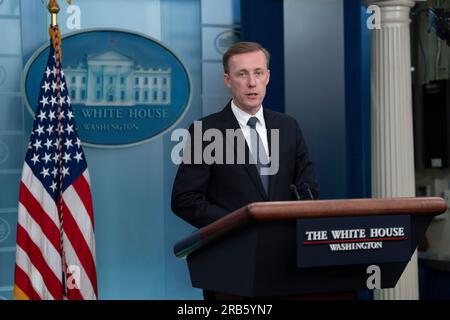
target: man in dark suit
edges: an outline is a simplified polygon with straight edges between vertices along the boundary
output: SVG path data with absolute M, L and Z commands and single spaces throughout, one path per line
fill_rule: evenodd
M 222 111 L 205 117 L 190 127 L 190 142 L 185 149 L 185 156 L 183 162 L 179 167 L 173 186 L 171 203 L 173 212 L 186 221 L 196 227 L 201 228 L 242 207 L 253 202 L 270 201 L 281 201 L 293 199 L 292 183 L 300 189 L 305 189 L 315 200 L 319 194 L 319 186 L 315 176 L 313 164 L 309 157 L 308 150 L 300 129 L 295 119 L 287 115 L 272 111 L 262 106 L 270 76 L 269 64 L 270 56 L 267 50 L 256 43 L 248 42 L 239 42 L 231 47 L 224 55 L 223 60 L 225 85 L 231 89 L 232 99 Z M 212 154 L 217 157 L 222 153 L 222 161 L 211 162 L 204 159 L 205 149 L 212 143 L 221 142 Z M 209 129 L 221 133 L 224 138 L 210 141 L 203 136 Z M 200 147 L 192 143 L 199 140 L 194 134 L 200 134 L 202 143 Z M 195 153 L 202 156 L 201 162 L 193 161 Z M 244 148 L 235 143 L 240 137 L 243 142 Z M 244 164 L 240 160 L 240 151 L 244 152 Z M 230 139 L 230 128 L 236 133 Z M 186 158 L 186 150 L 190 151 L 190 158 Z

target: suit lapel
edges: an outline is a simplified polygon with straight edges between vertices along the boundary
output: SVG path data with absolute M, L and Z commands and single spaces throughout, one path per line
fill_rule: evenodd
M 268 200 L 268 196 L 265 191 L 255 164 L 251 164 L 247 161 L 250 151 L 247 142 L 245 142 L 245 148 L 246 159 L 245 164 L 242 165 L 246 171 L 250 178 L 250 179 L 258 191 L 261 195 L 263 199 Z M 221 116 L 224 121 L 224 127 L 223 134 L 226 134 L 225 129 L 231 129 L 236 130 L 241 128 L 238 122 L 231 109 L 231 100 L 226 107 L 221 111 Z M 236 162 L 237 147 L 234 143 L 234 159 Z M 238 134 L 242 135 L 242 131 Z M 229 142 L 227 140 L 227 147 Z M 242 139 L 246 139 L 242 136 Z

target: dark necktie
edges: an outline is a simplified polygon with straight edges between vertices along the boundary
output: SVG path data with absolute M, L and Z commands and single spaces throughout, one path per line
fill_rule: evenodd
M 248 121 L 247 125 L 254 131 L 250 133 L 251 149 L 251 153 L 256 163 L 256 166 L 262 183 L 267 195 L 269 195 L 268 191 L 269 183 L 269 175 L 261 175 L 261 168 L 269 166 L 269 161 L 263 144 L 261 138 L 256 130 L 256 124 L 258 120 L 256 117 L 251 117 Z

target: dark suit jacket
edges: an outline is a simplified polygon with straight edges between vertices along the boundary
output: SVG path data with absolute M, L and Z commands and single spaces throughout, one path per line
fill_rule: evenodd
M 300 129 L 295 119 L 287 115 L 264 108 L 264 116 L 268 134 L 269 154 L 271 150 L 271 140 L 270 129 L 279 129 L 279 169 L 277 174 L 269 176 L 269 195 L 266 194 L 255 165 L 248 162 L 244 164 L 217 164 L 192 164 L 182 163 L 179 167 L 173 186 L 171 206 L 174 213 L 192 225 L 200 228 L 217 220 L 231 212 L 253 202 L 270 201 L 283 201 L 292 199 L 291 184 L 295 184 L 298 188 L 304 183 L 308 183 L 315 200 L 319 196 L 319 186 L 316 180 L 313 165 L 308 154 L 308 150 Z M 202 131 L 212 128 L 219 129 L 225 137 L 225 129 L 240 129 L 239 123 L 232 112 L 230 102 L 222 111 L 202 118 Z M 192 124 L 189 130 L 192 137 L 194 132 Z M 211 142 L 203 142 L 203 148 Z M 248 147 L 245 143 L 246 153 L 248 157 Z M 191 150 L 195 147 L 192 143 Z M 225 159 L 225 149 L 223 153 Z M 191 138 L 192 142 L 195 138 Z

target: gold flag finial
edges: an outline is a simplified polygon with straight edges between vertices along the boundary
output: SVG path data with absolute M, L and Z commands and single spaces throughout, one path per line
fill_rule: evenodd
M 58 4 L 57 0 L 50 0 L 47 7 L 49 11 L 51 14 L 55 13 L 57 14 L 60 10 L 60 8 Z
M 60 9 L 60 7 L 57 1 L 58 0 L 49 0 L 47 8 L 51 15 L 51 25 L 53 26 L 57 25 L 57 14 L 59 13 Z M 72 0 L 66 0 L 69 5 L 73 4 L 72 3 Z
M 60 10 L 60 8 L 57 2 L 57 0 L 50 0 L 47 7 L 51 15 L 51 24 L 52 26 L 56 26 L 57 24 L 57 15 Z

